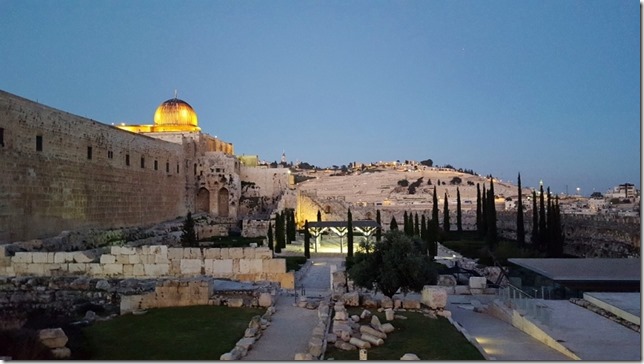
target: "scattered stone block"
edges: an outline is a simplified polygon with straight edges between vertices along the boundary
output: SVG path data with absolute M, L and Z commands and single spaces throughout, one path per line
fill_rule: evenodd
M 378 317 L 379 316 L 373 315 L 371 320 L 370 323 L 371 327 L 372 327 L 377 330 L 382 331 L 381 326 L 382 328 L 382 325 Z
M 342 295 L 342 301 L 344 301 L 345 306 L 354 307 L 358 307 L 360 303 L 359 297 L 359 293 L 354 291 L 355 292 L 349 292 Z
M 347 311 L 336 311 L 333 319 L 336 321 L 344 321 L 348 320 L 348 315 Z
M 236 347 L 240 347 L 247 351 L 251 349 L 255 342 L 255 338 L 251 337 L 245 337 L 241 339 L 236 343 Z
M 348 351 L 357 350 L 357 347 L 345 341 L 336 341 L 334 344 L 335 347 L 341 350 Z
M 47 347 L 52 349 L 65 347 L 68 340 L 68 338 L 64 332 L 61 328 L 54 328 L 50 329 L 44 329 L 39 331 L 38 334 L 39 340 Z
M 310 353 L 296 353 L 294 357 L 294 360 L 297 361 L 312 361 L 314 358 L 312 354 Z
M 359 339 L 355 337 L 351 337 L 351 338 L 349 341 L 349 343 L 361 349 L 369 349 L 371 348 L 371 344 L 369 342 Z
M 386 309 L 387 308 L 392 308 L 394 307 L 394 303 L 392 299 L 390 297 L 386 297 L 386 296 L 381 299 L 381 307 Z
M 110 289 L 111 287 L 111 286 L 107 280 L 99 280 L 96 284 L 96 289 L 99 290 L 104 290 L 106 291 Z
M 470 277 L 469 280 L 469 286 L 470 290 L 474 289 L 478 289 L 483 290 L 487 285 L 487 279 L 484 277 Z
M 381 331 L 385 333 L 386 334 L 388 334 L 394 331 L 395 331 L 395 327 L 390 323 L 386 323 L 381 326 Z
M 439 316 L 445 317 L 446 318 L 450 318 L 451 316 L 451 312 L 447 310 L 439 310 L 441 311 L 436 311 L 436 315 Z
M 394 319 L 395 314 L 393 309 L 390 308 L 385 310 L 385 317 L 387 321 L 393 321 Z
M 363 301 L 362 306 L 366 308 L 378 308 L 380 305 L 380 300 L 377 299 L 372 297 L 371 295 L 366 295 L 364 296 L 363 297 Z
M 312 356 L 317 357 L 319 357 L 323 352 L 323 341 L 321 338 L 317 337 L 312 337 L 309 341 L 309 352 Z
M 273 297 L 268 292 L 264 292 L 260 294 L 258 300 L 258 305 L 261 307 L 270 307 L 273 303 Z
M 228 298 L 227 301 L 227 306 L 230 307 L 237 308 L 242 307 L 244 306 L 244 302 L 243 298 Z
M 402 315 L 394 315 L 394 318 L 400 320 L 407 320 L 407 317 Z
M 447 304 L 447 294 L 446 290 L 442 287 L 434 286 L 424 286 L 421 295 L 421 302 L 432 309 L 440 309 L 444 308 Z
M 418 356 L 416 354 L 410 353 L 406 353 L 399 359 L 402 360 L 420 360 Z
M 447 286 L 452 287 L 457 285 L 457 282 L 456 278 L 452 275 L 439 275 L 438 278 L 437 285 L 440 286 Z
M 369 334 L 363 333 L 360 338 L 362 340 L 371 344 L 375 346 L 380 346 L 384 344 L 384 340 L 381 338 L 379 338 Z
M 383 332 L 375 329 L 370 326 L 365 325 L 361 325 L 359 329 L 360 333 L 365 334 L 367 334 L 373 336 L 377 338 L 386 339 L 387 335 Z
M 372 316 L 372 313 L 368 310 L 363 310 L 360 316 L 361 320 L 362 319 L 368 318 Z
M 52 356 L 56 359 L 69 359 L 71 356 L 71 351 L 69 348 L 65 347 L 60 347 L 62 348 L 56 348 L 51 350 Z
M 414 299 L 409 298 L 405 298 L 404 300 L 403 298 L 403 308 L 406 309 L 420 309 L 421 307 L 421 305 L 419 301 Z

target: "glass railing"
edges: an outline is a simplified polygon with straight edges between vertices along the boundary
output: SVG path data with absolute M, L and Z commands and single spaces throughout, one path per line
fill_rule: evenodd
M 552 314 L 552 309 L 546 305 L 543 299 L 539 299 L 512 285 L 507 285 L 509 286 L 499 288 L 497 291 L 498 298 L 508 307 L 516 310 L 520 312 L 524 315 L 534 319 L 538 321 L 544 325 L 549 326 Z M 535 289 L 535 295 L 537 295 L 539 291 Z

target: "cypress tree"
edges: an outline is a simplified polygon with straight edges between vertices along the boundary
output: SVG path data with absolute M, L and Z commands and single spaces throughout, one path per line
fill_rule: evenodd
M 457 189 L 457 230 L 460 234 L 463 230 L 462 229 L 462 219 L 461 202 L 460 191 L 458 186 Z
M 190 211 L 189 211 L 183 224 L 182 229 L 182 234 L 180 240 L 182 247 L 194 247 L 198 246 L 197 238 L 194 226 L 195 226 L 195 223 Z
M 305 220 L 304 229 L 305 229 L 304 234 L 304 254 L 307 259 L 310 259 L 310 235 L 308 223 L 308 220 Z
M 432 223 L 438 226 L 439 217 L 438 202 L 436 191 L 436 186 L 434 186 L 433 193 L 433 197 L 432 216 Z
M 443 229 L 446 233 L 450 231 L 450 218 L 449 213 L 448 198 L 447 191 L 445 191 L 444 198 L 443 222 Z
M 522 195 L 521 178 L 519 172 L 518 177 L 518 190 L 517 213 L 517 218 L 516 222 L 517 226 L 517 242 L 519 247 L 523 247 L 525 244 L 525 236 L 524 217 L 523 210 Z
M 554 223 L 555 226 L 554 233 L 555 238 L 557 241 L 556 257 L 563 257 L 564 253 L 564 247 L 565 237 L 562 224 L 560 211 L 559 200 L 558 196 L 555 197 L 554 216 L 555 216 Z
M 276 214 L 275 222 L 276 220 L 275 231 L 275 252 L 277 253 L 281 253 L 282 247 L 282 241 L 284 237 L 283 227 L 281 219 L 281 215 L 278 211 Z
M 546 246 L 547 242 L 547 233 L 546 229 L 547 229 L 546 217 L 543 186 L 542 184 L 540 187 L 539 216 L 539 228 L 538 232 L 539 238 L 539 251 L 545 251 Z
M 286 225 L 286 243 L 291 244 L 291 242 L 295 240 L 295 236 L 296 230 L 295 231 L 294 211 L 290 209 L 289 209 L 285 211 Z
M 554 221 L 554 213 L 553 209 L 551 196 L 550 192 L 550 188 L 548 186 L 547 190 L 546 217 L 546 231 L 547 253 L 547 257 L 555 257 L 556 253 L 557 247 L 556 248 L 557 241 L 555 241 L 555 236 L 554 228 L 555 230 Z
M 424 214 L 422 214 L 421 222 L 420 233 L 421 240 L 426 241 L 427 237 L 427 228 L 426 219 Z
M 321 219 L 321 213 L 319 209 L 317 212 L 317 221 L 319 222 L 323 221 Z
M 395 216 L 392 216 L 392 218 L 390 224 L 390 230 L 398 230 L 398 225 L 396 221 Z
M 267 234 L 268 238 L 268 246 L 271 251 L 271 253 L 274 249 L 273 238 L 273 231 L 272 224 L 269 220 L 269 225 Z
M 297 231 L 296 226 L 295 215 L 295 211 L 294 209 L 290 209 L 291 229 L 291 234 L 290 241 L 295 241 L 296 239 Z
M 491 177 L 490 182 L 490 188 L 488 192 L 488 205 L 486 209 L 487 220 L 486 233 L 486 241 L 489 248 L 493 251 L 495 250 L 497 241 L 497 232 L 496 223 L 497 219 L 496 217 L 495 198 L 493 180 Z
M 349 257 L 353 257 L 353 242 L 354 244 L 353 235 L 353 230 L 352 215 L 349 207 L 347 215 L 347 235 L 348 233 L 347 240 L 347 256 Z
M 380 210 L 377 210 L 376 215 L 376 221 L 378 225 L 377 229 L 376 230 L 376 241 L 379 242 L 381 241 L 382 234 L 381 219 L 381 215 Z
M 416 212 L 414 215 L 414 236 L 420 236 L 420 228 L 418 215 Z
M 537 198 L 535 189 L 532 193 L 532 200 L 533 204 L 532 209 L 532 222 L 531 239 L 532 249 L 538 249 L 540 245 L 539 241 L 538 228 L 539 224 L 538 215 Z
M 488 205 L 487 200 L 488 202 L 488 196 L 487 194 L 485 185 L 483 185 L 481 197 L 481 208 L 482 206 L 481 223 L 482 228 L 481 230 L 481 234 L 480 238 L 482 239 L 486 237 L 487 233 L 487 226 L 488 220 L 487 215 Z
M 479 238 L 483 236 L 482 212 L 481 195 L 480 185 L 478 182 L 477 185 L 477 196 L 476 217 L 476 223 L 477 231 Z
M 405 235 L 409 236 L 409 225 L 408 216 L 406 211 L 404 211 L 403 219 L 404 221 L 403 226 L 403 230 L 405 234 Z

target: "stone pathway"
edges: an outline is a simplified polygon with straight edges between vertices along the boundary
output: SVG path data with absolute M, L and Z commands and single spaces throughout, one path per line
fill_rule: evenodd
M 296 353 L 308 353 L 308 345 L 313 329 L 318 324 L 317 310 L 313 310 L 297 307 L 296 302 L 298 296 L 290 294 L 282 293 L 275 297 L 277 301 L 275 305 L 276 311 L 273 315 L 271 325 L 266 329 L 261 337 L 245 357 L 240 360 L 249 361 L 276 360 L 283 361 L 293 361 Z M 330 268 L 332 264 L 338 264 L 343 260 L 336 258 L 313 258 L 309 269 L 297 285 L 299 294 L 303 286 L 306 297 L 327 297 L 330 293 Z

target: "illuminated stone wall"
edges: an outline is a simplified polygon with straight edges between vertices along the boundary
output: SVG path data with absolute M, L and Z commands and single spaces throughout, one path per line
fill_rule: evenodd
M 282 197 L 285 193 L 292 186 L 290 182 L 291 176 L 287 168 L 272 168 L 248 167 L 242 165 L 240 169 L 241 189 L 242 187 L 239 210 L 240 216 L 244 216 L 258 218 L 267 218 L 275 210 L 283 207 L 278 206 Z M 295 208 L 296 201 L 288 201 L 286 208 Z
M 57 235 L 60 231 L 84 228 L 105 228 L 146 225 L 175 218 L 186 213 L 193 204 L 194 191 L 186 191 L 186 185 L 195 178 L 187 171 L 193 162 L 184 158 L 187 146 L 171 143 L 132 133 L 61 111 L 0 91 L 0 127 L 3 133 L 0 148 L 0 243 Z

